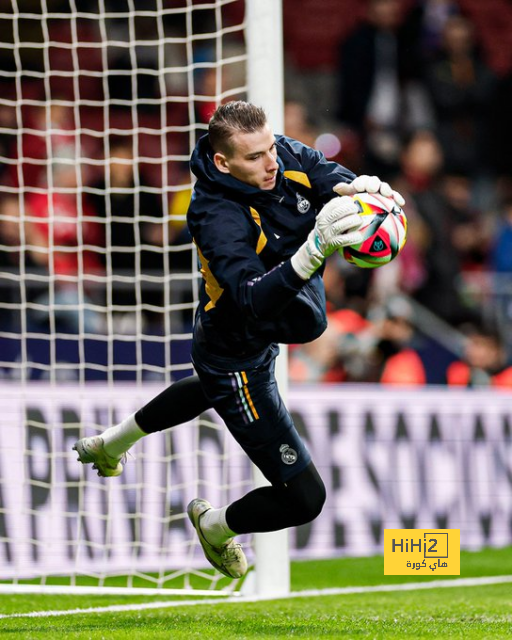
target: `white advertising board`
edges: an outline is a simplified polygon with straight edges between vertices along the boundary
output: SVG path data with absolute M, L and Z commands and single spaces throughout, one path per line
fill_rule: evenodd
M 191 528 L 184 513 L 188 501 L 199 495 L 220 506 L 241 496 L 250 489 L 252 474 L 248 460 L 212 411 L 201 426 L 190 423 L 147 437 L 137 444 L 121 478 L 99 479 L 91 468 L 80 465 L 70 447 L 79 436 L 99 433 L 102 429 L 139 408 L 162 389 L 156 385 L 85 386 L 32 384 L 24 386 L 8 383 L 0 385 L 0 564 L 4 578 L 56 573 L 145 570 L 194 564 Z M 512 544 L 512 395 L 497 392 L 438 389 L 408 390 L 330 385 L 321 387 L 291 387 L 288 405 L 326 484 L 328 497 L 323 513 L 312 523 L 291 531 L 291 557 L 332 557 L 338 555 L 366 555 L 382 552 L 383 528 L 460 528 L 462 548 Z

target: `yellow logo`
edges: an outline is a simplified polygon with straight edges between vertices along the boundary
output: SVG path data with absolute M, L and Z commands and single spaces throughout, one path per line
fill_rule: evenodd
M 460 529 L 384 529 L 384 575 L 460 575 Z

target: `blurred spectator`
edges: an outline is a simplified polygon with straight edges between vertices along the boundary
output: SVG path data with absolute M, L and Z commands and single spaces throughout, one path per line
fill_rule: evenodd
M 443 154 L 437 138 L 430 131 L 418 131 L 409 138 L 401 155 L 401 173 L 396 182 L 396 187 L 404 196 L 406 200 L 405 210 L 409 221 L 408 231 L 407 252 L 413 247 L 416 252 L 416 268 L 404 276 L 404 284 L 416 300 L 450 323 L 457 324 L 466 321 L 468 311 L 461 300 L 457 287 L 461 271 L 461 258 L 453 243 L 456 223 L 450 204 L 443 189 Z M 414 279 L 414 286 L 408 286 L 410 278 Z
M 88 288 L 87 274 L 101 275 L 103 271 L 99 255 L 103 242 L 101 228 L 95 219 L 95 212 L 83 199 L 77 188 L 77 171 L 81 170 L 71 163 L 55 162 L 52 167 L 52 187 L 47 193 L 31 193 L 26 196 L 27 218 L 27 243 L 31 248 L 32 260 L 47 271 L 50 290 L 35 301 L 47 309 L 32 310 L 32 319 L 45 324 L 53 313 L 60 330 L 79 331 L 83 321 L 83 330 L 90 333 L 102 332 L 102 315 L 93 310 Z
M 286 100 L 284 107 L 284 131 L 285 135 L 300 141 L 315 149 L 316 143 L 317 133 L 312 122 L 309 114 L 305 105 L 298 101 Z
M 31 242 L 35 247 L 33 256 L 35 260 L 48 266 L 50 273 L 59 276 L 76 276 L 83 268 L 83 273 L 102 273 L 102 268 L 98 252 L 103 242 L 100 225 L 95 221 L 95 212 L 82 198 L 77 189 L 77 168 L 72 164 L 55 162 L 52 169 L 53 188 L 46 193 L 33 193 L 27 195 L 27 211 L 30 221 L 29 234 Z M 83 245 L 97 246 L 96 250 L 82 249 Z
M 442 179 L 442 190 L 447 206 L 447 214 L 451 222 L 452 229 L 451 242 L 458 257 L 461 269 L 464 272 L 481 270 L 486 266 L 491 242 L 492 228 L 491 220 L 484 213 L 473 206 L 472 189 L 472 181 L 465 175 L 446 173 Z
M 4 159 L 12 159 L 16 154 L 15 143 L 16 145 L 16 135 L 17 129 L 16 110 L 14 106 L 0 105 L 0 128 L 2 131 L 0 134 L 0 185 L 12 184 L 10 173 L 13 169 L 7 164 L 4 165 Z
M 488 386 L 504 388 L 512 388 L 512 368 L 507 361 L 506 351 L 500 336 L 495 330 L 474 326 L 466 329 L 467 336 L 463 360 L 454 362 L 448 367 L 446 375 L 448 385 L 453 386 L 476 387 Z
M 510 277 L 512 273 L 512 199 L 508 198 L 504 202 L 501 208 L 501 218 L 498 223 L 496 231 L 490 247 L 488 267 L 491 271 L 488 280 L 481 281 L 475 291 L 483 300 L 486 312 L 484 317 L 493 318 L 500 327 L 505 327 L 504 341 L 508 351 L 512 354 L 512 337 L 508 330 L 512 317 L 512 291 L 510 285 Z
M 0 268 L 20 270 L 21 245 L 25 240 L 25 231 L 22 227 L 23 223 L 20 210 L 19 197 L 15 195 L 4 194 L 0 200 Z
M 9 272 L 19 274 L 26 270 L 30 271 L 37 267 L 41 261 L 40 257 L 33 254 L 34 247 L 33 226 L 28 220 L 30 211 L 22 212 L 23 201 L 19 195 L 4 193 L 0 199 L 0 268 L 4 268 Z
M 11 308 L 4 307 L 0 316 L 0 324 L 4 327 L 8 326 L 12 330 L 20 331 L 21 324 L 17 309 L 21 308 L 22 301 L 25 296 L 29 299 L 33 298 L 30 280 L 22 277 L 26 271 L 32 271 L 37 266 L 32 257 L 32 252 L 30 248 L 31 240 L 28 233 L 29 229 L 20 208 L 20 200 L 18 195 L 3 194 L 0 200 L 0 300 L 4 303 L 8 303 Z
M 325 332 L 313 342 L 291 347 L 289 353 L 289 376 L 291 381 L 300 383 L 341 382 L 349 380 L 360 379 L 354 370 L 362 365 L 359 360 L 365 347 L 359 336 L 366 336 L 367 332 L 371 333 L 371 324 L 355 310 L 347 308 L 328 313 L 328 326 Z
M 426 373 L 423 363 L 414 345 L 415 332 L 413 323 L 414 313 L 409 303 L 404 298 L 396 297 L 388 301 L 382 318 L 375 321 L 374 326 L 375 335 L 377 340 L 370 361 L 370 366 L 373 371 L 370 379 L 384 384 L 395 385 L 417 386 L 426 384 L 427 380 Z
M 158 108 L 161 95 L 158 75 L 159 59 L 159 46 L 155 35 L 158 31 L 157 15 L 135 13 L 129 18 L 127 13 L 120 11 L 120 3 L 109 0 L 111 17 L 105 25 L 108 30 L 109 45 L 107 49 L 108 57 L 108 92 L 111 105 L 117 109 L 132 110 L 133 104 L 137 104 L 137 112 L 152 112 Z
M 405 189 L 413 193 L 419 193 L 433 188 L 442 173 L 444 162 L 444 157 L 442 149 L 436 136 L 430 129 L 417 129 L 404 142 L 401 153 L 401 171 Z
M 194 61 L 197 66 L 194 75 L 194 92 L 195 96 L 194 109 L 196 122 L 206 125 L 220 102 L 226 102 L 243 97 L 242 93 L 238 96 L 231 94 L 227 97 L 222 97 L 231 88 L 245 83 L 245 78 L 236 77 L 241 72 L 232 64 L 219 66 L 215 64 L 215 55 L 214 50 L 207 46 L 195 49 Z M 232 48 L 233 57 L 241 53 L 234 44 L 227 41 L 224 46 L 226 56 Z M 202 135 L 207 127 L 201 127 L 198 133 Z
M 48 173 L 51 169 L 50 165 L 53 160 L 64 158 L 71 161 L 79 158 L 81 154 L 77 144 L 73 109 L 57 101 L 54 101 L 45 106 L 40 106 L 29 112 L 25 112 L 23 127 L 32 130 L 23 133 L 21 140 L 21 157 L 18 156 L 18 163 L 11 168 L 11 181 L 13 185 L 25 188 L 39 187 L 48 185 L 50 177 Z M 17 154 L 17 148 L 13 147 L 13 152 Z
M 398 0 L 369 0 L 366 20 L 342 43 L 339 67 L 339 119 L 347 128 L 356 132 L 360 136 L 365 152 L 365 163 L 364 172 L 376 174 L 385 177 L 396 168 L 399 158 L 401 137 L 406 130 L 428 123 L 427 105 L 422 95 L 422 88 L 415 79 L 419 71 L 419 58 L 410 27 L 406 24 L 402 1 Z
M 330 322 L 325 332 L 313 342 L 290 348 L 288 374 L 290 381 L 298 383 L 343 382 L 346 377 L 340 357 L 340 335 L 336 326 Z
M 502 218 L 496 233 L 490 252 L 490 265 L 493 270 L 498 273 L 512 273 L 512 200 L 507 200 L 503 206 Z
M 453 0 L 419 0 L 416 5 L 414 13 L 418 22 L 418 26 L 421 56 L 424 60 L 428 60 L 435 56 L 441 48 L 443 39 L 443 34 L 446 23 L 450 17 L 459 13 L 460 11 L 459 3 Z
M 346 297 L 354 309 L 354 285 L 359 281 L 358 309 L 365 315 L 369 304 L 383 304 L 392 297 L 405 293 L 412 296 L 424 287 L 427 281 L 428 273 L 425 255 L 432 241 L 428 225 L 423 219 L 416 203 L 416 193 L 433 188 L 440 174 L 442 163 L 442 156 L 438 142 L 429 130 L 419 130 L 410 137 L 401 156 L 402 173 L 392 180 L 393 185 L 406 199 L 405 211 L 408 222 L 406 243 L 398 257 L 382 269 L 360 269 L 346 266 L 339 275 L 345 279 Z M 337 285 L 328 286 L 333 278 L 325 278 L 328 300 L 330 292 L 338 289 Z M 326 274 L 330 268 L 332 262 L 326 266 Z
M 297 100 L 287 99 L 284 106 L 284 133 L 292 138 L 299 140 L 324 154 L 326 158 L 354 169 L 361 164 L 359 143 L 355 136 L 335 123 L 323 126 L 312 117 L 305 104 Z
M 134 311 L 138 301 L 139 291 L 142 303 L 161 305 L 161 291 L 140 275 L 162 276 L 164 267 L 164 226 L 162 196 L 148 187 L 137 169 L 137 162 L 134 156 L 132 137 L 120 136 L 111 139 L 106 167 L 106 176 L 94 184 L 90 198 L 99 217 L 105 228 L 105 243 L 104 266 L 107 276 L 111 276 L 112 305 L 126 307 L 125 312 Z
M 196 91 L 196 97 L 202 96 L 201 100 L 196 99 L 194 106 L 196 121 L 207 125 L 217 106 L 216 97 L 222 93 L 223 87 L 217 85 L 221 77 L 221 71 L 213 67 L 209 67 L 196 72 L 195 78 L 195 82 L 197 86 Z
M 435 113 L 437 134 L 443 149 L 446 170 L 473 175 L 478 170 L 486 172 L 487 164 L 492 161 L 492 153 L 489 147 L 490 133 L 490 115 L 492 102 L 496 91 L 496 78 L 479 54 L 475 39 L 474 26 L 466 17 L 460 15 L 450 17 L 446 22 L 443 34 L 443 45 L 437 57 L 426 65 L 425 72 L 426 85 Z
M 325 333 L 312 343 L 291 348 L 289 358 L 289 375 L 291 381 L 303 383 L 334 382 L 369 382 L 396 385 L 416 386 L 426 384 L 427 377 L 424 365 L 415 345 L 414 313 L 410 304 L 402 297 L 396 296 L 387 301 L 385 307 L 377 306 L 370 315 L 374 317 L 370 321 L 351 309 L 342 310 L 329 314 L 329 325 Z
M 0 329 L 20 330 L 19 322 L 15 323 L 14 305 L 20 303 L 19 279 L 21 248 L 20 219 L 18 197 L 8 198 L 3 197 L 0 201 L 0 300 L 4 303 L 0 319 Z
M 346 280 L 344 276 L 343 269 L 342 258 L 335 255 L 325 262 L 324 275 L 323 277 L 326 294 L 327 310 L 330 312 L 343 308 L 347 305 L 347 301 Z

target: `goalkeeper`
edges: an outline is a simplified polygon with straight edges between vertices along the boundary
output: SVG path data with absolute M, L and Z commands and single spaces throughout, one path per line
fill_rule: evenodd
M 377 177 L 357 176 L 337 163 L 327 161 L 322 154 L 289 137 L 273 134 L 262 109 L 244 101 L 233 101 L 219 107 L 210 119 L 208 133 L 198 141 L 190 163 L 197 180 L 186 220 L 198 250 L 203 279 L 193 335 L 192 358 L 197 375 L 172 384 L 140 410 L 98 436 L 80 439 L 74 446 L 82 463 L 92 463 L 100 476 L 118 476 L 122 471 L 126 451 L 142 436 L 189 421 L 211 407 L 215 409 L 242 448 L 271 484 L 254 490 L 229 505 L 214 509 L 206 500 L 197 498 L 188 505 L 188 513 L 209 562 L 227 576 L 238 578 L 248 570 L 242 547 L 233 539 L 239 534 L 273 531 L 306 523 L 319 516 L 326 497 L 324 484 L 280 396 L 273 371 L 280 343 L 304 343 L 316 339 L 326 328 L 325 295 L 322 278 L 324 260 L 344 246 L 361 242 L 359 209 L 350 196 L 358 191 L 379 192 L 403 205 L 403 198 Z

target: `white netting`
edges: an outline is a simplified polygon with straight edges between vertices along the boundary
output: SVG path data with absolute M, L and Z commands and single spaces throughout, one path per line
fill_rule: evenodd
M 192 182 L 187 160 L 214 107 L 224 99 L 245 97 L 244 1 L 236 0 L 200 2 L 193 0 L 81 0 L 32 2 L 12 0 L 12 10 L 0 9 L 0 375 L 5 418 L 0 429 L 0 551 L 4 577 L 15 579 L 56 574 L 86 574 L 104 581 L 109 574 L 149 575 L 150 583 L 164 586 L 170 569 L 204 565 L 183 512 L 187 501 L 202 490 L 223 502 L 236 496 L 250 483 L 250 469 L 224 431 L 211 420 L 146 439 L 121 480 L 106 482 L 81 469 L 68 450 L 76 436 L 97 433 L 139 407 L 173 380 L 192 373 L 189 356 L 192 321 L 197 298 L 198 275 L 196 257 L 184 223 Z

